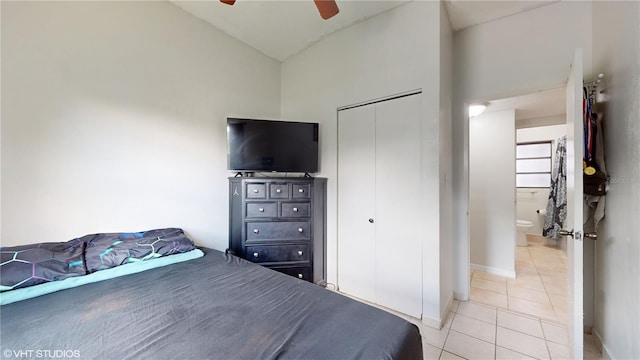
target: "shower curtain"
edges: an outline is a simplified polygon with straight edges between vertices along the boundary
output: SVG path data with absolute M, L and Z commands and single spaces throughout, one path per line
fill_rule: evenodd
M 560 238 L 560 233 L 567 215 L 567 192 L 566 174 L 567 170 L 566 157 L 566 137 L 564 136 L 557 140 L 557 145 L 551 177 L 550 191 L 546 211 L 545 223 L 543 227 L 543 236 L 556 240 Z

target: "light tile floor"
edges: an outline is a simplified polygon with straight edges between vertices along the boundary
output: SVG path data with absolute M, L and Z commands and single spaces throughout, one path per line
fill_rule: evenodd
M 438 330 L 421 324 L 420 320 L 402 316 L 420 327 L 423 343 L 423 354 L 425 359 L 570 359 L 570 353 L 567 328 L 567 280 L 566 257 L 562 251 L 546 245 L 543 237 L 529 236 L 529 247 L 518 247 L 516 251 L 516 279 L 510 279 L 478 271 L 471 271 L 471 301 L 465 302 L 455 301 L 442 329 Z M 584 359 L 605 359 L 599 352 L 592 335 L 584 335 Z
M 471 301 L 465 302 L 454 301 L 452 308 L 447 317 L 443 328 L 439 330 L 421 324 L 420 320 L 402 316 L 419 327 L 422 335 L 424 359 L 564 359 L 570 359 L 567 326 L 558 323 Z M 584 359 L 605 359 L 599 352 L 591 335 L 585 335 Z
M 471 272 L 470 297 L 472 301 L 489 305 L 563 324 L 567 324 L 567 259 L 563 252 L 555 247 L 546 245 L 544 237 L 533 235 L 527 235 L 529 246 L 516 248 L 516 279 L 511 279 L 486 273 L 478 270 Z
M 566 322 L 567 314 L 567 284 L 566 257 L 561 250 L 543 245 L 545 240 L 533 237 L 529 239 L 530 246 L 517 249 L 516 260 L 517 279 L 509 279 L 477 271 L 472 272 L 471 283 L 471 300 L 466 302 L 454 301 L 442 329 L 436 329 L 422 324 L 421 320 L 372 304 L 372 305 L 395 314 L 417 325 L 422 337 L 424 359 L 465 359 L 474 360 L 539 359 L 566 360 L 570 359 L 570 352 Z M 583 358 L 590 360 L 603 360 L 608 359 L 600 353 L 592 335 L 585 334 Z

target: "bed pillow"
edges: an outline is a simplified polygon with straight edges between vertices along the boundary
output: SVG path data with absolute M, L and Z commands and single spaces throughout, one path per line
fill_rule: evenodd
M 174 228 L 166 228 L 133 233 L 107 233 L 88 235 L 80 239 L 86 242 L 85 255 L 86 268 L 88 273 L 106 269 L 129 263 L 147 260 L 163 256 L 182 253 L 195 249 L 194 243 L 184 233 L 182 229 Z
M 84 242 L 78 239 L 66 242 L 56 243 L 42 243 L 10 247 L 0 247 L 0 291 L 12 290 L 52 281 L 61 280 L 75 276 L 86 275 L 86 269 L 83 259 Z

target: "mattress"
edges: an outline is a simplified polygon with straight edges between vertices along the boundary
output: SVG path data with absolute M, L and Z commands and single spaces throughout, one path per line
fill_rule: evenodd
M 422 359 L 422 345 L 418 328 L 404 319 L 312 284 L 274 271 L 212 249 L 201 248 L 205 253 L 204 257 L 138 273 L 89 284 L 2 306 L 0 310 L 1 351 L 12 356 L 53 357 L 92 359 L 388 359 Z

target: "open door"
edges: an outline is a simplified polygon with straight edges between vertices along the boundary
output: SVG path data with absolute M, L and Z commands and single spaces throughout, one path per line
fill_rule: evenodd
M 567 239 L 568 271 L 569 289 L 568 293 L 569 325 L 569 336 L 572 359 L 583 359 L 583 243 L 582 239 L 583 233 L 583 151 L 584 143 L 582 98 L 583 100 L 583 60 L 582 49 L 576 49 L 566 88 L 567 156 L 567 216 L 565 228 L 570 230 L 561 232 Z

